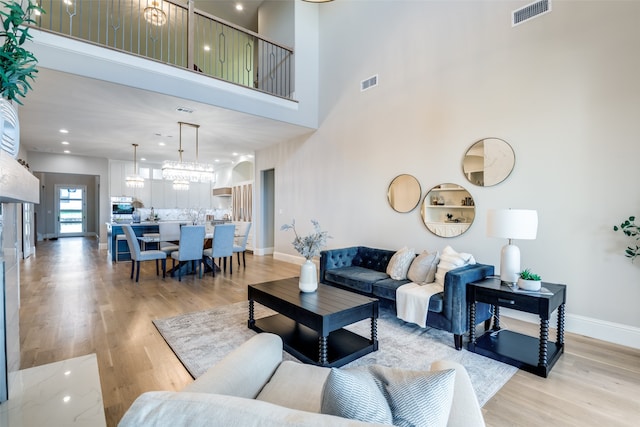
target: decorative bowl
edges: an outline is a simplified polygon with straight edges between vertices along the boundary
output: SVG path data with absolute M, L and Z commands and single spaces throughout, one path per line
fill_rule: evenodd
M 539 280 L 527 280 L 519 278 L 518 277 L 517 285 L 518 283 L 518 287 L 524 290 L 531 291 L 537 291 L 541 289 L 541 281 Z

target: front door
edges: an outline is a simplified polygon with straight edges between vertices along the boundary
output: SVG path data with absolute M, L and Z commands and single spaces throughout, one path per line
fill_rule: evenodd
M 86 186 L 72 186 L 56 185 L 57 231 L 58 237 L 84 236 L 86 229 Z

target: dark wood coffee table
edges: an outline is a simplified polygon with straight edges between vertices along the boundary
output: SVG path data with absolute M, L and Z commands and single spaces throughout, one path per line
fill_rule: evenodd
M 248 286 L 249 312 L 248 327 L 258 332 L 270 332 L 279 335 L 283 340 L 285 350 L 303 362 L 328 367 L 339 367 L 378 349 L 377 330 L 377 321 L 379 310 L 378 300 L 319 283 L 317 292 L 309 293 L 302 293 L 298 287 L 298 277 L 256 284 Z M 371 318 L 371 337 L 367 338 L 342 328 L 366 318 Z M 259 319 L 254 319 L 254 301 L 280 313 Z

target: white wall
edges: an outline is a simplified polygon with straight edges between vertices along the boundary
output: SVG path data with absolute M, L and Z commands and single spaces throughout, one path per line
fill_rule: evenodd
M 65 174 L 75 174 L 97 176 L 99 180 L 96 184 L 99 188 L 98 194 L 100 210 L 98 217 L 97 233 L 99 233 L 101 247 L 106 248 L 106 222 L 110 221 L 109 176 L 109 164 L 107 159 L 64 155 L 33 151 L 29 151 L 27 160 L 30 165 L 32 171 Z M 45 232 L 41 228 L 38 233 Z M 43 219 L 38 218 L 39 222 Z M 51 231 L 52 227 L 47 230 Z
M 290 141 L 256 153 L 256 177 L 265 169 L 276 168 L 276 229 L 295 218 L 303 233 L 311 230 L 310 218 L 317 219 L 332 236 L 330 247 L 361 245 L 397 249 L 406 244 L 417 249 L 442 250 L 446 245 L 474 254 L 478 261 L 499 266 L 499 251 L 506 241 L 485 237 L 486 210 L 490 208 L 533 208 L 540 214 L 537 240 L 516 242 L 522 251 L 522 265 L 540 272 L 545 281 L 568 284 L 567 330 L 640 348 L 640 312 L 635 304 L 640 297 L 640 265 L 622 256 L 629 242 L 622 234 L 612 232 L 612 226 L 632 214 L 640 215 L 640 193 L 633 186 L 640 156 L 640 55 L 640 2 L 553 2 L 553 11 L 512 29 L 510 11 L 529 3 L 525 1 L 379 1 L 373 2 L 337 1 L 322 5 L 320 12 L 320 128 L 305 141 Z M 461 184 L 471 192 L 477 208 L 475 222 L 464 236 L 448 239 L 433 236 L 422 223 L 418 209 L 405 215 L 394 212 L 387 203 L 386 190 L 392 179 L 403 172 L 417 176 L 425 195 L 430 187 L 446 181 Z M 504 183 L 483 189 L 467 182 L 462 172 L 462 156 L 472 143 L 484 137 L 500 137 L 511 144 L 516 154 L 516 168 Z M 276 231 L 275 253 L 285 257 L 296 255 L 288 233 Z M 361 93 L 360 81 L 378 73 L 380 86 Z M 296 21 L 296 30 L 304 28 L 304 23 Z

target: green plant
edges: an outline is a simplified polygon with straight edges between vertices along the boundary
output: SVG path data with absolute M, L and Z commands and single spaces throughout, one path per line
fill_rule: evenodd
M 636 257 L 640 256 L 640 246 L 636 243 L 640 242 L 640 226 L 635 224 L 635 216 L 630 216 L 629 218 L 620 224 L 620 226 L 614 226 L 613 229 L 615 231 L 622 231 L 626 235 L 630 237 L 635 238 L 635 248 L 632 246 L 628 246 L 625 251 L 625 256 L 631 258 L 633 263 Z
M 519 273 L 521 279 L 526 280 L 530 280 L 537 281 L 541 280 L 541 277 L 537 274 L 531 272 L 530 269 L 525 269 Z
M 26 41 L 32 38 L 25 24 L 36 23 L 31 18 L 31 14 L 37 12 L 44 14 L 44 10 L 29 0 L 22 0 L 27 2 L 27 7 L 24 11 L 22 4 L 16 1 L 9 2 L 1 1 L 2 7 L 0 11 L 0 20 L 2 24 L 0 35 L 4 40 L 0 56 L 0 95 L 9 100 L 15 100 L 18 104 L 23 105 L 17 97 L 24 97 L 31 88 L 29 80 L 33 81 L 37 72 L 36 66 L 37 60 L 33 54 L 22 47 Z

